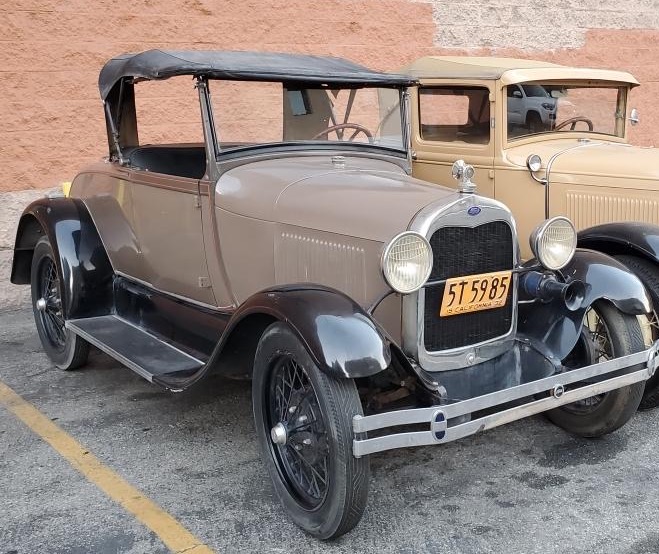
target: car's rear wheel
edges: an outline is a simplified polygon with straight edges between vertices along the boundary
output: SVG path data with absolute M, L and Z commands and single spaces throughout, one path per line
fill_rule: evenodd
M 659 266 L 656 264 L 640 257 L 628 255 L 620 255 L 615 257 L 627 267 L 639 278 L 646 288 L 651 298 L 653 306 L 653 312 L 649 315 L 650 333 L 650 337 L 653 341 L 659 338 L 659 297 Z M 639 407 L 640 411 L 655 408 L 659 405 L 659 371 L 646 382 L 645 390 Z
M 356 459 L 352 453 L 352 417 L 363 412 L 354 382 L 350 379 L 333 379 L 320 371 L 300 341 L 286 324 L 278 322 L 271 325 L 262 336 L 255 357 L 253 381 L 253 406 L 256 428 L 263 457 L 278 497 L 293 521 L 305 531 L 321 539 L 335 538 L 351 530 L 360 520 L 367 502 L 369 478 L 369 462 L 367 457 Z
M 563 362 L 566 367 L 577 368 L 641 351 L 645 347 L 638 318 L 623 313 L 606 301 L 598 301 L 585 313 L 583 329 L 579 341 L 571 353 Z M 586 437 L 597 437 L 613 432 L 625 424 L 638 408 L 644 388 L 644 382 L 640 382 L 562 406 L 547 412 L 547 416 L 551 421 L 569 432 Z
M 45 352 L 58 368 L 66 370 L 76 369 L 86 363 L 89 351 L 89 343 L 74 334 L 65 327 L 61 296 L 62 283 L 50 243 L 46 237 L 42 237 L 37 243 L 34 250 L 31 269 L 31 291 L 33 311 L 38 334 Z

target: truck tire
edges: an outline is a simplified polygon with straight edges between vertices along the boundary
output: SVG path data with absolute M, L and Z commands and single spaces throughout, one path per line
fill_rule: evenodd
M 652 300 L 653 307 L 659 306 L 659 267 L 657 264 L 637 256 L 627 255 L 619 255 L 615 257 L 627 267 L 639 278 L 646 288 Z M 646 410 L 659 407 L 659 371 L 646 382 L 645 390 L 641 402 L 639 406 L 639 410 Z M 656 341 L 659 337 L 659 316 L 658 311 L 656 307 L 651 317 L 652 339 Z
M 564 364 L 575 369 L 606 359 L 610 359 L 638 352 L 645 348 L 639 321 L 635 316 L 625 314 L 608 302 L 600 300 L 594 303 L 585 316 L 582 337 L 571 354 L 564 360 Z M 623 426 L 633 415 L 638 408 L 644 389 L 644 382 L 640 382 L 553 409 L 547 412 L 547 417 L 554 423 L 571 433 L 585 437 L 598 437 L 612 432 Z

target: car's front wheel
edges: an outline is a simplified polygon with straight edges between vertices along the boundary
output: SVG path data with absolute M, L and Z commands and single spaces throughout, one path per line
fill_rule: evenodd
M 78 368 L 86 363 L 89 351 L 89 344 L 66 328 L 64 320 L 61 291 L 62 287 L 61 279 L 51 245 L 46 237 L 42 237 L 37 243 L 34 250 L 31 269 L 31 292 L 33 311 L 38 334 L 45 352 L 58 368 L 68 370 Z
M 279 322 L 271 325 L 262 336 L 255 356 L 253 380 L 253 406 L 256 429 L 264 460 L 273 482 L 276 494 L 294 522 L 308 533 L 322 539 L 335 538 L 351 530 L 360 520 L 367 502 L 369 478 L 369 462 L 367 457 L 356 459 L 352 453 L 352 417 L 363 412 L 354 382 L 350 379 L 334 379 L 322 373 L 313 361 L 302 343 L 286 324 Z
M 608 302 L 600 300 L 592 305 L 585 314 L 583 327 L 578 343 L 562 364 L 569 368 L 578 368 L 641 351 L 645 348 L 640 325 L 637 318 L 623 313 Z M 623 426 L 632 416 L 638 408 L 644 389 L 644 382 L 640 382 L 559 407 L 547 412 L 547 416 L 552 422 L 570 432 L 585 437 L 598 437 L 612 432 Z

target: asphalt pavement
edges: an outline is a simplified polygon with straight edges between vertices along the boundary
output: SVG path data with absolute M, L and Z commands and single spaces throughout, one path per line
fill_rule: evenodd
M 277 501 L 257 449 L 251 411 L 250 383 L 212 378 L 186 393 L 172 394 L 158 389 L 101 353 L 94 352 L 86 369 L 66 373 L 53 368 L 41 349 L 30 312 L 0 313 L 0 381 L 22 396 L 101 461 L 162 508 L 215 552 L 338 553 L 580 553 L 659 554 L 659 410 L 637 414 L 625 427 L 610 436 L 592 441 L 570 436 L 541 417 L 528 419 L 444 446 L 407 449 L 371 456 L 372 473 L 369 503 L 363 520 L 351 533 L 332 543 L 321 543 L 307 536 L 289 521 Z M 4 406 L 0 405 L 0 554 L 73 553 L 169 553 L 160 538 L 102 492 Z

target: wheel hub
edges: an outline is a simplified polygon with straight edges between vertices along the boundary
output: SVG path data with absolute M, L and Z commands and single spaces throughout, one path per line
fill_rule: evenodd
M 271 430 L 271 438 L 273 443 L 281 445 L 285 445 L 288 439 L 288 435 L 286 427 L 283 422 L 278 422 Z
M 43 312 L 45 311 L 47 307 L 47 303 L 46 299 L 42 297 L 43 298 L 39 298 L 36 302 L 35 305 L 38 311 Z

